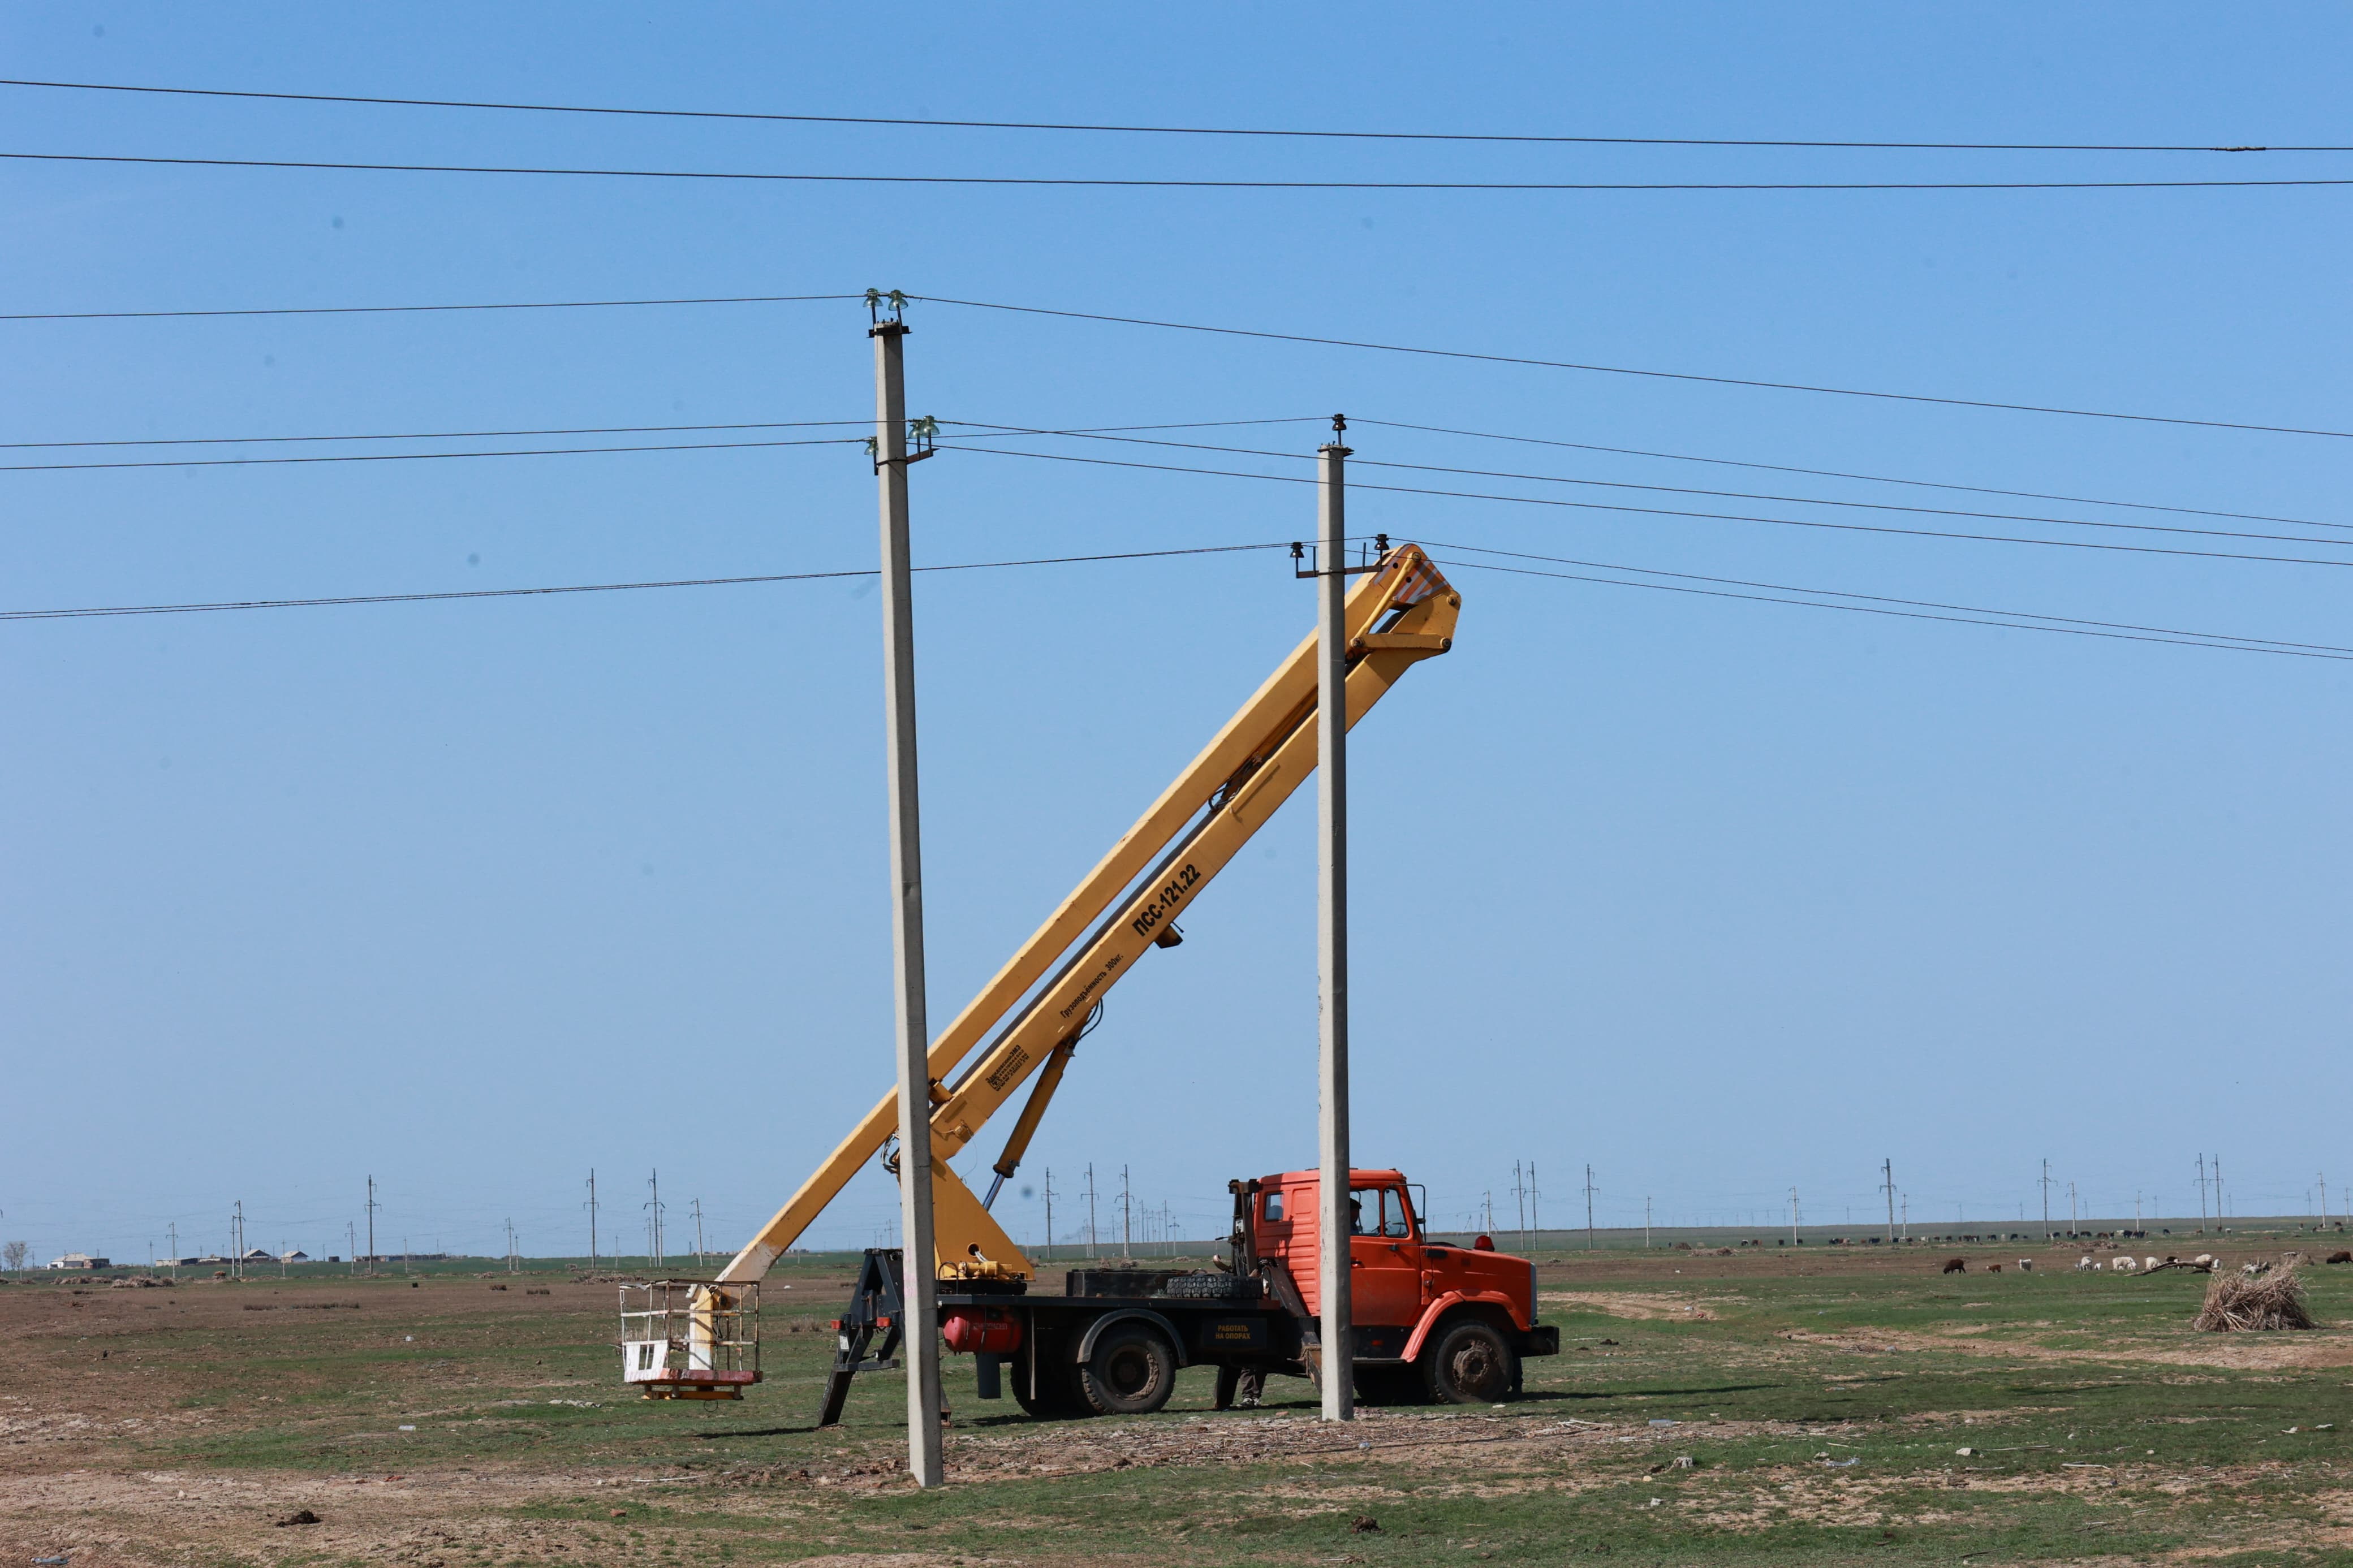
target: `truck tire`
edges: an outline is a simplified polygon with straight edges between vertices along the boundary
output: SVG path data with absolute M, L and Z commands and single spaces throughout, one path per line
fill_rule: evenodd
M 1050 1353 L 1034 1368 L 1036 1387 L 1033 1394 L 1031 1358 L 1036 1354 L 1035 1346 L 1026 1344 L 1006 1371 L 1017 1403 L 1029 1416 L 1040 1420 L 1065 1419 L 1092 1414 L 1078 1391 L 1075 1367 Z
M 1499 1404 L 1514 1391 L 1519 1383 L 1517 1358 L 1504 1336 L 1490 1323 L 1472 1318 L 1459 1320 L 1439 1331 L 1419 1359 L 1429 1396 L 1438 1404 Z
M 1354 1375 L 1357 1403 L 1372 1406 L 1393 1407 L 1426 1403 L 1428 1397 L 1421 1376 L 1414 1365 L 1356 1365 Z
M 1138 1415 L 1155 1413 L 1166 1404 L 1174 1390 L 1177 1367 L 1176 1352 L 1158 1330 L 1139 1321 L 1115 1323 L 1103 1331 L 1087 1361 L 1078 1370 L 1078 1387 L 1088 1407 L 1099 1415 Z

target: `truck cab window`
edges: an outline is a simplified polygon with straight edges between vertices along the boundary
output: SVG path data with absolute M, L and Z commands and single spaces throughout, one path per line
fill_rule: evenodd
M 1354 1189 L 1351 1195 L 1351 1227 L 1353 1235 L 1376 1236 L 1390 1239 L 1411 1239 L 1413 1231 L 1402 1196 L 1396 1189 L 1385 1188 Z
M 1265 1194 L 1262 1220 L 1271 1223 L 1280 1223 L 1285 1218 L 1283 1192 L 1279 1189 Z

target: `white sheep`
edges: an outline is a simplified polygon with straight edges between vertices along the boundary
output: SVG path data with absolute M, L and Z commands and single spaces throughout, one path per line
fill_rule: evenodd
M 2152 1255 L 2145 1258 L 2143 1265 L 2144 1270 L 2155 1270 L 2161 1267 L 2160 1260 Z
M 2102 1267 L 2098 1260 L 2087 1255 L 2080 1258 L 2076 1266 L 2077 1271 L 2097 1271 Z
M 2128 1255 L 2116 1257 L 2110 1265 L 2112 1271 L 2129 1272 L 2135 1270 L 2137 1266 L 2136 1260 Z

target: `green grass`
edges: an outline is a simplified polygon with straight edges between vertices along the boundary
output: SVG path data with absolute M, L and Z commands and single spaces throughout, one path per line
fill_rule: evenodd
M 767 1311 L 768 1381 L 742 1404 L 646 1403 L 617 1386 L 603 1294 L 474 1300 L 475 1281 L 351 1287 L 359 1311 L 281 1311 L 200 1333 L 159 1318 L 138 1352 L 173 1364 L 181 1405 L 214 1418 L 137 1447 L 135 1463 L 346 1474 L 500 1466 L 680 1479 L 536 1503 L 512 1515 L 577 1532 L 571 1562 L 694 1559 L 776 1563 L 840 1552 L 916 1552 L 941 1560 L 1162 1563 L 1555 1562 L 1602 1556 L 1646 1563 L 2038 1562 L 2197 1553 L 2201 1562 L 2353 1564 L 2353 1335 L 2262 1336 L 2261 1351 L 2335 1345 L 2339 1365 L 2201 1365 L 2218 1342 L 2186 1330 L 2204 1284 L 2196 1276 L 2083 1277 L 2064 1268 L 1939 1277 L 1933 1258 L 1905 1255 L 1846 1273 L 1795 1274 L 1785 1258 L 1565 1260 L 1546 1269 L 1546 1319 L 1561 1325 L 1566 1354 L 1528 1363 L 1526 1396 L 1506 1413 L 1418 1411 L 1361 1426 L 1383 1442 L 1462 1433 L 1505 1439 L 963 1481 L 927 1495 L 887 1480 L 903 1449 L 903 1383 L 892 1373 L 859 1379 L 842 1427 L 811 1430 L 831 1338 L 809 1328 L 837 1309 L 814 1285 L 839 1273 L 817 1263 L 778 1271 Z M 1181 1416 L 1227 1426 L 1313 1414 L 1306 1384 L 1277 1379 L 1272 1410 L 1210 1417 L 1208 1374 L 1191 1370 L 1162 1416 L 1044 1427 L 974 1397 L 969 1360 L 948 1362 L 958 1438 L 1035 1436 L 1088 1454 L 1170 1433 Z M 2311 1269 L 2312 1306 L 2324 1323 L 2353 1321 L 2353 1269 Z M 1577 1303 L 1589 1290 L 1707 1311 L 1634 1320 Z M 1568 1420 L 1595 1425 L 1567 1442 L 1529 1435 Z

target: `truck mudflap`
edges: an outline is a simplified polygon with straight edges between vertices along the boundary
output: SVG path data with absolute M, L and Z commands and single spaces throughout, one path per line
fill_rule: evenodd
M 1557 1325 L 1537 1324 L 1517 1333 L 1515 1349 L 1521 1356 L 1544 1356 L 1558 1354 L 1560 1350 L 1560 1332 Z

